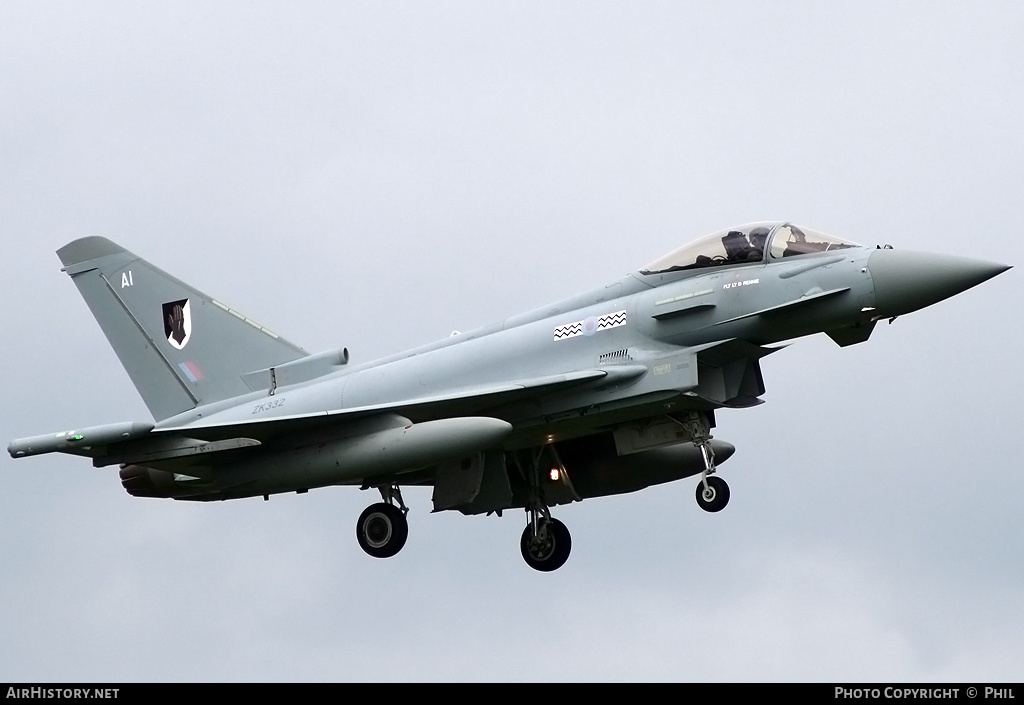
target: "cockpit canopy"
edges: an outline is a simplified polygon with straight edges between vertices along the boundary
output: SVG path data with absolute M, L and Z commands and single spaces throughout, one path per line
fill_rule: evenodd
M 662 257 L 640 270 L 641 274 L 648 275 L 700 268 L 763 262 L 767 254 L 769 261 L 827 251 L 856 247 L 857 244 L 789 223 L 763 222 L 750 224 L 723 231 L 701 238 Z

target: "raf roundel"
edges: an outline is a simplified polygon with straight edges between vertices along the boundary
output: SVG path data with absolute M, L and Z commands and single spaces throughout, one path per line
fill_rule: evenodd
M 580 321 L 558 327 L 554 331 L 553 340 L 558 341 L 583 335 L 589 337 L 598 332 L 617 327 L 626 325 L 626 311 L 622 310 L 597 317 L 592 316 Z

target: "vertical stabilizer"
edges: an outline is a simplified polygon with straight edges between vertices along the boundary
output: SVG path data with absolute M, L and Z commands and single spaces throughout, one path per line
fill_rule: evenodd
M 241 375 L 307 356 L 306 352 L 244 316 L 159 269 L 104 237 L 86 237 L 69 243 L 57 251 L 65 270 L 72 278 L 151 413 L 158 421 L 200 405 L 251 392 Z

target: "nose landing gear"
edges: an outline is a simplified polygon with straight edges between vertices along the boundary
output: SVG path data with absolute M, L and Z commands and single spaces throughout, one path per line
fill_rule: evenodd
M 710 423 L 706 414 L 691 410 L 685 420 L 679 420 L 689 433 L 695 446 L 700 449 L 705 467 L 701 474 L 701 480 L 696 489 L 696 500 L 699 507 L 708 512 L 717 512 L 723 510 L 728 503 L 730 496 L 729 488 L 726 481 L 714 475 L 715 471 L 714 452 L 711 444 Z

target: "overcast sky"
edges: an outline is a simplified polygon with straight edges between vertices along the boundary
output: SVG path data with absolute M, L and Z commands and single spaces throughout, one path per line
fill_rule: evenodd
M 1021 274 L 1024 263 L 1024 4 L 1017 2 L 820 3 L 545 2 L 3 2 L 0 6 L 0 240 L 4 251 L 1 440 L 90 425 L 151 418 L 53 252 L 85 234 L 107 236 L 313 352 L 345 345 L 358 363 L 495 321 L 615 279 L 692 239 L 734 224 L 782 218 L 859 242 L 1000 260 L 1016 268 L 960 296 L 878 328 L 868 343 L 842 349 L 821 335 L 765 359 L 766 405 L 719 414 L 716 435 L 739 449 L 721 469 L 733 492 L 729 508 L 712 516 L 695 506 L 693 479 L 555 510 L 573 533 L 573 556 L 556 574 L 536 573 L 518 555 L 523 512 L 493 518 L 430 513 L 429 489 L 406 490 L 412 532 L 404 551 L 387 562 L 366 557 L 354 541 L 355 518 L 378 495 L 348 487 L 208 505 L 129 497 L 112 469 L 56 454 L 0 464 L 0 681 L 431 680 L 1020 681 L 1024 675 L 1024 479 L 1021 472 Z

